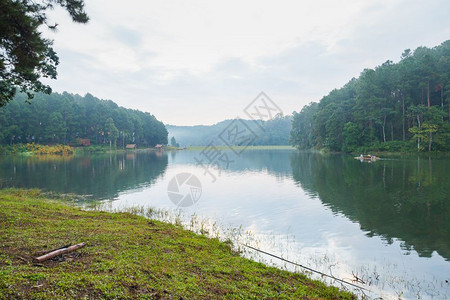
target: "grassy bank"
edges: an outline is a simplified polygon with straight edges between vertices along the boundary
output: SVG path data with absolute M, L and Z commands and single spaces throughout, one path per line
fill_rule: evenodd
M 101 145 L 81 146 L 73 147 L 66 145 L 61 144 L 51 145 L 43 145 L 31 143 L 27 144 L 0 145 L 0 155 L 4 154 L 7 155 L 11 154 L 30 155 L 62 155 L 83 154 L 106 153 L 121 153 L 135 151 L 160 151 L 161 149 L 151 147 L 131 149 L 124 149 L 121 147 L 115 148 L 117 149 L 112 148 L 108 145 Z M 184 149 L 168 146 L 167 146 L 162 149 L 164 150 L 182 150 Z
M 304 275 L 287 272 L 245 259 L 232 252 L 227 244 L 195 234 L 176 226 L 125 213 L 110 213 L 94 211 L 83 211 L 76 207 L 43 198 L 38 190 L 13 190 L 0 190 L 0 298 L 121 298 L 162 298 L 166 299 L 221 298 L 239 299 L 256 298 L 296 298 L 352 299 L 353 295 L 311 280 Z M 32 259 L 41 251 L 86 241 L 87 246 L 62 257 L 37 264 Z
M 74 154 L 74 149 L 67 145 L 57 144 L 59 145 L 43 145 L 31 143 L 26 144 L 4 145 L 0 145 L 0 154 L 15 154 L 19 153 L 26 154 L 46 154 L 53 155 L 57 154 L 64 155 L 70 155 Z

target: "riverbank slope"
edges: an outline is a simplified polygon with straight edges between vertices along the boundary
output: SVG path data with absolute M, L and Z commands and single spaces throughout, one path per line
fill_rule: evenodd
M 9 189 L 0 191 L 0 298 L 119 298 L 154 298 L 159 299 L 228 298 L 233 299 L 266 298 L 307 299 L 311 298 L 332 299 L 353 299 L 353 295 L 325 285 L 320 282 L 311 280 L 304 275 L 287 272 L 246 259 L 231 251 L 229 245 L 191 232 L 176 226 L 125 213 L 112 213 L 93 211 L 84 211 L 77 207 L 57 201 L 47 199 L 37 190 L 26 190 Z M 64 256 L 38 264 L 33 263 L 33 258 L 41 251 L 86 241 L 87 246 Z

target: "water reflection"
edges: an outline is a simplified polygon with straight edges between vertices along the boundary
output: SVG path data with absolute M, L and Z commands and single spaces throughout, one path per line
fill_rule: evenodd
M 266 172 L 277 177 L 290 177 L 291 173 L 290 156 L 294 149 L 264 150 L 254 150 L 248 149 L 237 155 L 230 150 L 220 150 L 224 153 L 227 154 L 230 161 L 228 168 L 220 170 L 227 172 L 242 173 L 246 171 L 259 172 Z M 175 152 L 176 151 L 170 153 L 170 164 L 187 165 L 199 165 L 194 158 L 197 157 L 198 159 L 202 158 L 200 151 L 183 151 Z
M 331 208 L 334 212 L 341 213 L 353 221 L 359 223 L 362 230 L 366 232 L 368 236 L 380 235 L 390 244 L 394 238 L 402 240 L 402 247 L 406 250 L 416 250 L 421 257 L 431 257 L 434 250 L 447 260 L 450 260 L 450 205 L 449 201 L 450 189 L 450 175 L 448 171 L 450 167 L 450 161 L 446 159 L 415 158 L 398 160 L 380 160 L 373 164 L 365 164 L 346 156 L 336 155 L 325 156 L 311 153 L 293 153 L 291 157 L 292 174 L 295 181 L 305 190 L 318 196 L 325 205 Z
M 3 186 L 8 185 L 26 188 L 35 188 L 62 193 L 74 193 L 84 195 L 91 195 L 97 199 L 113 199 L 121 192 L 143 186 L 148 186 L 164 173 L 168 164 L 167 156 L 151 152 L 135 152 L 131 153 L 105 154 L 97 154 L 81 156 L 0 156 L 0 176 Z

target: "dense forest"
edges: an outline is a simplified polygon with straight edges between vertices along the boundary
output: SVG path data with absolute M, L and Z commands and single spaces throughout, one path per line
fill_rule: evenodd
M 246 125 L 252 133 L 247 137 L 252 140 L 251 145 L 289 145 L 289 136 L 291 129 L 292 116 L 277 116 L 269 121 L 258 121 L 260 126 L 256 125 L 255 121 L 241 119 L 242 123 L 237 123 L 240 130 L 244 130 Z M 213 125 L 180 126 L 172 125 L 167 125 L 170 137 L 175 138 L 176 142 L 182 147 L 189 146 L 206 146 L 212 142 L 215 145 L 222 145 L 224 144 L 218 136 L 227 128 L 235 120 L 225 120 Z M 245 136 L 241 139 L 245 140 Z M 236 145 L 238 145 L 238 139 Z
M 90 144 L 98 145 L 105 144 L 121 147 L 125 144 L 132 143 L 141 146 L 153 146 L 157 144 L 168 144 L 168 134 L 164 124 L 156 119 L 153 115 L 136 110 L 124 108 L 109 100 L 101 100 L 89 94 L 83 97 L 65 92 L 61 94 L 55 93 L 48 95 L 40 93 L 36 95 L 31 104 L 26 102 L 27 96 L 23 94 L 18 94 L 15 99 L 0 109 L 0 144 L 6 144 L 27 143 L 54 144 L 60 143 L 65 144 L 80 145 L 83 140 L 89 140 Z
M 300 149 L 327 149 L 333 151 L 359 152 L 370 151 L 450 151 L 450 39 L 439 46 L 432 48 L 420 47 L 413 51 L 408 49 L 404 51 L 399 62 L 395 63 L 389 60 L 374 69 L 365 69 L 357 79 L 353 78 L 342 88 L 333 90 L 318 103 L 311 103 L 303 108 L 299 113 L 294 112 L 290 142 Z

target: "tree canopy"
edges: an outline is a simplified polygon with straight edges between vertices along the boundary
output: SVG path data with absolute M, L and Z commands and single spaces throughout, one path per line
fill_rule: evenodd
M 410 151 L 414 149 L 425 150 L 450 151 L 450 39 L 440 45 L 431 49 L 419 46 L 415 51 L 405 50 L 397 64 L 389 60 L 374 69 L 365 69 L 358 78 L 354 78 L 341 88 L 333 90 L 318 103 L 312 103 L 306 106 L 298 113 L 294 112 L 290 143 L 301 149 L 324 148 L 334 151 Z
M 5 105 L 12 100 L 18 89 L 27 94 L 28 100 L 33 98 L 35 92 L 51 93 L 51 88 L 41 82 L 41 78 L 47 78 L 56 79 L 57 73 L 56 69 L 59 62 L 58 57 L 52 46 L 53 41 L 42 37 L 40 27 L 45 26 L 51 30 L 56 30 L 58 23 L 50 24 L 46 13 L 57 5 L 66 9 L 73 21 L 79 23 L 86 23 L 89 19 L 84 10 L 84 0 L 43 0 L 39 1 L 25 0 L 1 0 L 0 6 L 0 107 Z
M 109 100 L 101 100 L 89 94 L 84 97 L 63 92 L 63 94 L 53 93 L 49 95 L 37 93 L 32 105 L 26 104 L 26 94 L 18 94 L 14 99 L 0 110 L 0 144 L 34 143 L 53 144 L 59 143 L 70 144 L 79 144 L 79 139 L 89 139 L 91 144 L 99 145 L 111 143 L 115 147 L 116 143 L 122 147 L 129 143 L 137 144 L 139 146 L 153 146 L 157 144 L 168 144 L 168 133 L 163 123 L 159 121 L 152 115 L 141 111 L 124 108 Z

